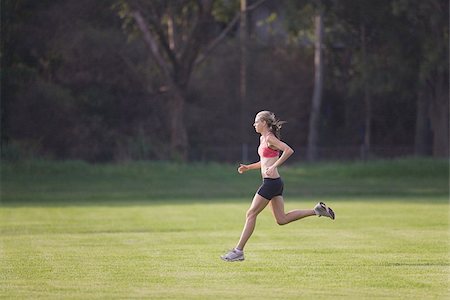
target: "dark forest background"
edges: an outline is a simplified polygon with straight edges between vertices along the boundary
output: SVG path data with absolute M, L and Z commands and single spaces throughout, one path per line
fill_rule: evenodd
M 139 160 L 225 161 L 254 160 L 258 139 L 252 127 L 254 116 L 259 110 L 273 110 L 280 119 L 288 121 L 282 130 L 283 139 L 297 151 L 293 159 L 306 159 L 310 133 L 317 132 L 314 159 L 365 159 L 415 155 L 420 156 L 449 157 L 449 78 L 448 43 L 449 2 L 440 0 L 414 1 L 410 0 L 248 1 L 217 0 L 141 1 L 109 0 L 1 0 L 1 132 L 2 158 L 8 160 L 35 158 L 60 159 L 77 159 L 95 162 Z M 317 21 L 320 15 L 323 37 L 320 45 L 322 61 L 321 100 L 316 124 L 310 122 L 317 70 Z

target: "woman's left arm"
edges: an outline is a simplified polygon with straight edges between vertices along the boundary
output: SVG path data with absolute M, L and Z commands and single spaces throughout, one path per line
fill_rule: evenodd
M 279 158 L 272 166 L 275 168 L 283 164 L 294 152 L 294 151 L 290 146 L 276 138 L 277 137 L 270 135 L 272 136 L 269 136 L 267 141 L 269 145 L 276 147 L 277 149 L 282 151 L 283 152 L 281 156 Z

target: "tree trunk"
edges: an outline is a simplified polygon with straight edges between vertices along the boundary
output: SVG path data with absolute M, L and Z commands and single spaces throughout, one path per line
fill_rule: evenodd
M 307 154 L 307 161 L 315 161 L 318 157 L 318 148 L 317 150 L 320 120 L 320 111 L 322 98 L 323 78 L 323 56 L 322 52 L 323 36 L 323 18 L 321 10 L 315 17 L 315 55 L 314 62 L 315 68 L 314 89 L 309 124 Z
M 433 135 L 433 156 L 441 158 L 449 158 L 449 100 L 448 86 L 446 86 L 444 78 L 445 78 L 444 74 L 440 73 L 436 81 L 435 86 L 435 92 L 434 98 L 431 104 L 430 114 L 431 118 L 431 123 Z
M 247 41 L 248 37 L 247 28 L 247 0 L 241 0 L 240 14 L 240 80 L 239 91 L 241 106 L 241 121 L 240 119 L 241 127 L 241 142 L 242 162 L 245 163 L 248 161 L 248 144 L 247 129 L 249 120 L 247 118 Z
M 181 161 L 186 161 L 188 152 L 188 138 L 187 131 L 185 126 L 184 117 L 184 107 L 186 102 L 185 100 L 184 93 L 178 90 L 172 91 L 169 96 L 171 98 L 168 100 L 170 117 L 170 151 L 171 159 Z
M 363 81 L 365 113 L 364 122 L 364 138 L 362 152 L 362 159 L 366 160 L 370 157 L 371 139 L 371 123 L 372 115 L 371 94 L 369 88 L 369 79 L 367 59 L 367 44 L 366 37 L 365 26 L 363 23 L 361 26 L 361 36 L 362 58 L 362 65 L 363 69 L 362 71 Z
M 440 58 L 435 62 L 433 75 L 430 81 L 432 84 L 431 98 L 432 98 L 430 113 L 431 124 L 433 135 L 433 156 L 441 158 L 449 158 L 449 74 L 448 31 L 448 16 L 438 19 L 438 22 L 431 22 L 431 35 L 434 42 L 434 49 L 438 50 L 433 54 Z M 433 1 L 434 7 L 438 8 L 443 8 L 447 5 L 447 12 L 449 11 L 448 2 L 444 5 L 445 1 Z
M 425 156 L 429 154 L 429 148 L 428 144 L 429 138 L 428 119 L 429 103 L 426 98 L 425 100 L 423 87 L 419 89 L 417 99 L 416 123 L 415 130 L 415 143 L 414 152 L 416 156 Z

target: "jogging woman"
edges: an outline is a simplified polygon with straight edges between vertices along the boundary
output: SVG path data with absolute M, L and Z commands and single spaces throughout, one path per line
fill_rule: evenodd
M 258 148 L 258 153 L 260 157 L 260 161 L 248 165 L 240 164 L 238 171 L 241 174 L 250 170 L 260 169 L 262 174 L 263 182 L 257 191 L 254 197 L 251 205 L 246 215 L 246 221 L 239 241 L 235 248 L 220 257 L 226 261 L 244 261 L 244 247 L 254 231 L 257 215 L 269 204 L 276 221 L 280 225 L 284 225 L 303 218 L 316 215 L 321 216 L 325 216 L 335 220 L 335 215 L 332 209 L 326 206 L 323 202 L 319 202 L 313 209 L 301 210 L 295 210 L 285 213 L 284 209 L 283 190 L 283 182 L 279 174 L 278 169 L 294 152 L 292 148 L 280 140 L 280 131 L 281 127 L 284 122 L 276 119 L 274 113 L 267 111 L 261 111 L 256 115 L 254 125 L 255 131 L 260 134 L 260 144 Z

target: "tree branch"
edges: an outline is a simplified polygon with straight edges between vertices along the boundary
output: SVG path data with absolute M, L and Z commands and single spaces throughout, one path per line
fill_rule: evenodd
M 203 53 L 199 56 L 195 62 L 196 66 L 201 64 L 202 62 L 206 60 L 211 53 L 223 40 L 236 24 L 240 19 L 240 12 L 238 12 L 232 20 L 222 32 L 210 43 Z M 247 7 L 247 12 L 255 9 L 268 0 L 260 0 L 252 5 Z
M 149 30 L 148 25 L 144 19 L 139 11 L 135 10 L 132 11 L 132 15 L 136 22 L 143 35 L 144 40 L 149 48 L 152 55 L 160 70 L 169 82 L 173 82 L 172 74 L 171 73 L 159 50 L 158 45 L 154 38 Z
M 261 0 L 257 2 L 252 5 L 251 5 L 247 7 L 247 11 L 251 11 L 255 9 L 265 2 L 266 1 L 268 0 Z
M 195 66 L 195 62 L 205 41 L 208 28 L 210 22 L 212 18 L 212 0 L 199 0 L 198 5 L 198 12 L 197 17 L 190 33 L 182 53 L 180 55 L 180 59 L 183 63 L 183 68 L 180 73 L 180 82 L 184 85 L 189 77 L 192 70 Z
M 222 41 L 232 29 L 237 22 L 238 22 L 240 18 L 240 14 L 236 14 L 236 15 L 233 19 L 227 26 L 219 35 L 219 36 L 212 41 L 208 46 L 204 52 L 199 56 L 195 62 L 195 65 L 200 65 Z
M 167 56 L 175 67 L 178 63 L 173 50 L 172 50 L 170 46 L 167 38 L 159 24 L 154 18 L 150 17 L 149 19 L 160 41 L 162 48 L 167 55 Z

